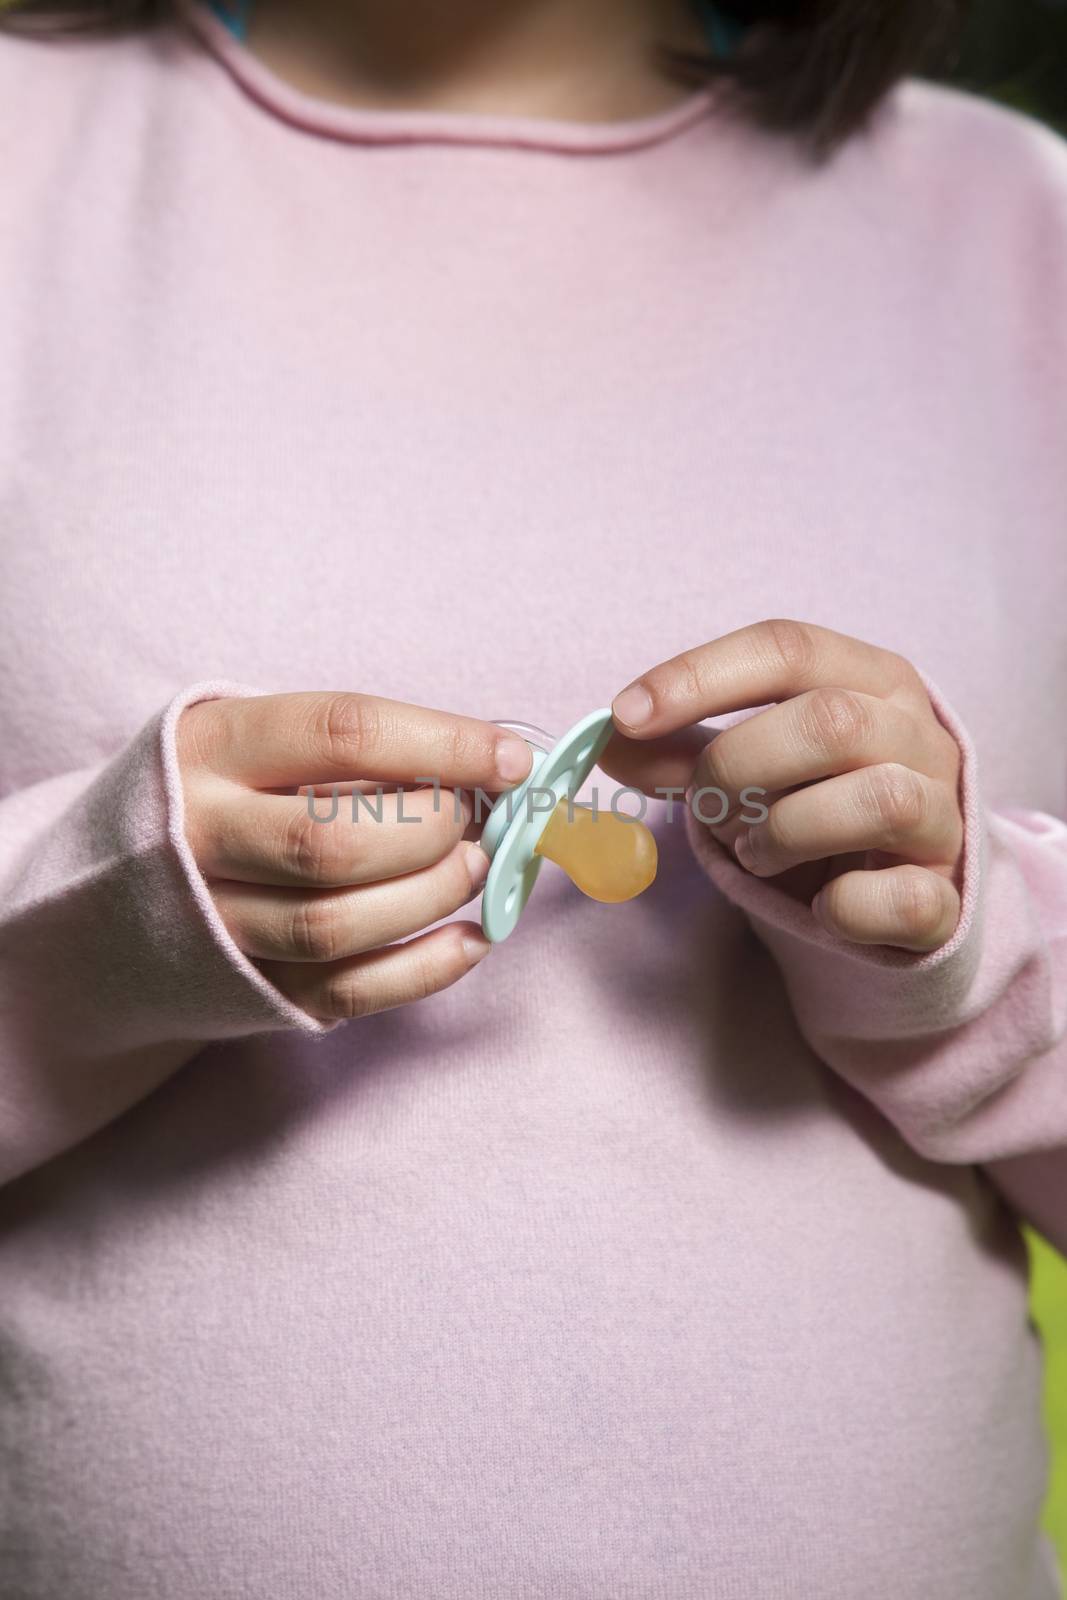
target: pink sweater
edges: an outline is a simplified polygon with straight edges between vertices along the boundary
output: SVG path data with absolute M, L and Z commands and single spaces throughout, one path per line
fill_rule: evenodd
M 4 1600 L 1047 1600 L 1058 1591 L 1037 1524 L 1047 1470 L 1020 1214 L 1067 1247 L 1067 650 L 1067 149 L 1023 117 L 912 81 L 822 170 L 699 91 L 665 113 L 607 125 L 331 108 L 286 89 L 192 3 L 174 21 L 129 40 L 0 43 L 0 652 L 3 1032 L 0 1056 L 1 1569 Z M 547 868 L 515 935 L 456 987 L 411 1007 L 327 1028 L 285 1000 L 228 939 L 185 843 L 173 737 L 178 710 L 197 697 L 343 687 L 561 730 L 659 659 L 760 617 L 784 613 L 898 649 L 921 669 L 964 754 L 965 909 L 953 940 L 933 955 L 845 947 L 693 827 L 655 812 L 661 875 L 639 901 L 603 908 Z

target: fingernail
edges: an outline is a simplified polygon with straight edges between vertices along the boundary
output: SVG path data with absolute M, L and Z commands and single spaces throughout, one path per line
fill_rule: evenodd
M 464 936 L 463 943 L 465 952 L 471 967 L 481 961 L 489 952 L 491 948 L 491 942 L 482 936 L 472 933 Z
M 497 773 L 507 783 L 517 783 L 527 776 L 531 763 L 531 754 L 529 746 L 521 739 L 509 737 L 497 742 L 495 749 L 495 758 Z
M 754 854 L 752 848 L 750 835 L 747 827 L 737 837 L 734 842 L 734 853 L 740 864 L 747 870 L 753 870 L 754 864 Z
M 464 856 L 470 880 L 471 892 L 477 892 L 484 883 L 488 873 L 490 863 L 486 854 L 478 845 L 471 843 L 467 843 L 464 848 Z
M 639 727 L 648 721 L 652 714 L 652 700 L 647 690 L 639 685 L 632 685 L 620 693 L 612 703 L 612 710 L 615 720 L 630 727 Z

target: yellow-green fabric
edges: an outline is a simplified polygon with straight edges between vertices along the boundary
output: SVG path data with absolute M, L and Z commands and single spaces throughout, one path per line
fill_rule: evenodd
M 1045 1515 L 1045 1526 L 1056 1544 L 1063 1572 L 1067 1578 L 1067 1262 L 1034 1234 L 1028 1236 L 1033 1266 L 1032 1308 L 1035 1320 L 1041 1331 L 1047 1359 L 1046 1414 L 1053 1455 L 1052 1480 Z

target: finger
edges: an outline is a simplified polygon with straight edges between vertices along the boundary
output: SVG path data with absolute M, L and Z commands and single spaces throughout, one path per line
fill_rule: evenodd
M 699 759 L 709 741 L 716 736 L 716 729 L 694 727 L 681 730 L 662 739 L 649 742 L 638 742 L 615 732 L 598 761 L 600 768 L 620 785 L 637 789 L 649 796 L 662 795 L 668 791 L 683 792 L 692 778 Z
M 630 737 L 645 739 L 662 735 L 705 718 L 785 700 L 799 693 L 841 683 L 863 693 L 885 697 L 891 693 L 926 698 L 920 679 L 904 657 L 822 627 L 785 619 L 771 619 L 742 628 L 704 645 L 681 653 L 642 675 L 616 697 L 612 707 L 617 727 Z
M 280 786 L 261 792 L 272 792 L 282 794 L 311 795 L 317 798 L 331 799 L 333 795 L 372 794 L 379 792 L 395 792 L 402 787 L 409 787 L 395 782 L 387 783 L 383 780 L 363 779 L 350 779 L 329 783 L 307 784 Z
M 475 923 L 452 923 L 409 940 L 344 961 L 327 964 L 272 962 L 260 963 L 264 974 L 299 1006 L 321 1020 L 349 1019 L 368 1015 L 422 999 L 455 983 L 488 954 L 492 946 Z
M 419 872 L 353 889 L 308 891 L 272 888 L 251 883 L 219 882 L 212 884 L 212 896 L 225 924 L 240 949 L 254 960 L 330 963 L 372 950 L 423 930 L 468 902 L 484 883 L 490 865 L 484 852 L 473 844 L 461 843 L 443 860 Z
M 179 722 L 185 754 L 215 773 L 260 789 L 360 778 L 402 782 L 431 777 L 448 786 L 509 786 L 528 776 L 532 757 L 526 741 L 487 722 L 374 696 L 340 692 L 303 692 L 291 694 L 237 697 L 198 702 L 186 709 Z
M 724 729 L 702 752 L 693 781 L 722 791 L 730 797 L 733 807 L 744 790 L 783 791 L 834 775 L 885 762 L 896 762 L 933 777 L 946 775 L 940 751 L 927 736 L 928 727 L 940 727 L 917 716 L 909 706 L 834 686 L 806 692 Z
M 780 797 L 770 808 L 766 821 L 740 828 L 734 847 L 738 861 L 755 876 L 770 877 L 803 863 L 855 852 L 877 850 L 918 863 L 950 869 L 960 850 L 962 827 L 954 796 L 941 784 L 898 763 L 886 763 L 832 778 Z
M 231 784 L 217 784 L 201 795 L 195 816 L 186 823 L 189 841 L 202 872 L 209 878 L 292 887 L 322 888 L 374 882 L 425 868 L 444 857 L 458 841 L 471 818 L 471 799 L 446 791 L 423 790 L 339 799 L 334 815 L 332 802 L 255 793 Z
M 884 944 L 915 952 L 927 952 L 940 948 L 953 934 L 959 919 L 960 897 L 950 878 L 921 866 L 906 864 L 873 871 L 849 871 L 829 881 L 812 901 L 812 912 L 823 927 L 847 940 L 861 944 Z
M 413 792 L 421 788 L 434 788 L 432 783 L 387 781 L 380 779 L 348 779 L 325 783 L 278 786 L 256 792 L 265 792 L 289 795 L 310 795 L 320 798 L 330 799 L 335 793 L 339 795 L 391 793 L 402 791 Z M 494 793 L 492 786 L 486 786 L 486 796 Z
M 686 800 L 694 814 L 723 848 L 736 856 L 737 838 L 752 825 L 765 821 L 774 805 L 782 796 L 776 792 L 755 795 L 746 790 L 741 805 L 729 809 L 729 799 L 722 791 L 694 788 Z M 775 877 L 775 887 L 793 899 L 808 905 L 833 871 L 851 868 L 868 868 L 871 864 L 866 851 L 808 862 L 782 872 Z

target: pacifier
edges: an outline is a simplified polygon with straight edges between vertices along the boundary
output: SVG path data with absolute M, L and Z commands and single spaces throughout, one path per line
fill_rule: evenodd
M 574 799 L 613 734 L 610 708 L 588 714 L 557 741 L 528 723 L 500 722 L 526 739 L 533 756 L 530 774 L 522 783 L 498 797 L 485 824 L 480 843 L 491 862 L 482 897 L 482 928 L 489 941 L 500 942 L 514 930 L 546 857 L 561 867 L 584 894 L 603 903 L 620 903 L 635 897 L 650 885 L 657 871 L 657 847 L 651 831 L 638 819 L 577 804 Z

